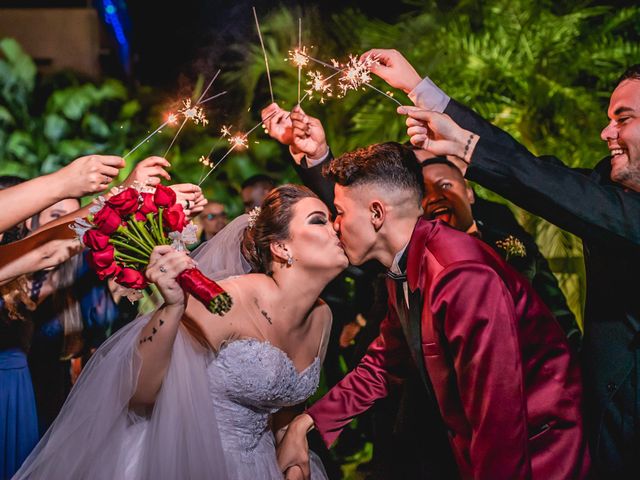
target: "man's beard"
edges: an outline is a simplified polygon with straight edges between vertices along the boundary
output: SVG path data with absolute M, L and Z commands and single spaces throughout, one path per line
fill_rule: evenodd
M 612 168 L 611 175 L 611 180 L 635 191 L 640 193 L 640 161 L 633 161 L 629 158 L 629 164 L 622 169 L 617 171 Z

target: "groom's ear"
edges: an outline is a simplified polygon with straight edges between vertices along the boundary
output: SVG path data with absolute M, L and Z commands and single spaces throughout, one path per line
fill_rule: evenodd
M 386 216 L 386 209 L 384 205 L 381 201 L 377 200 L 372 200 L 369 206 L 369 210 L 371 217 L 371 222 L 376 232 L 379 231 L 383 224 Z

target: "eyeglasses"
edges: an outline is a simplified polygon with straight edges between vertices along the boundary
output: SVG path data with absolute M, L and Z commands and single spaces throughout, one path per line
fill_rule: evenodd
M 210 221 L 215 219 L 218 218 L 226 218 L 227 216 L 226 212 L 221 212 L 223 213 L 214 214 L 216 213 L 209 213 L 206 215 L 206 219 Z

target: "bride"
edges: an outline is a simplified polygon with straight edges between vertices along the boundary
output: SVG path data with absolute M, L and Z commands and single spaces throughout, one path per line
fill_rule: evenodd
M 71 393 L 61 413 L 13 479 L 253 479 L 283 478 L 276 461 L 275 440 L 270 427 L 272 414 L 282 408 L 302 403 L 316 390 L 331 323 L 331 310 L 317 298 L 327 283 L 349 264 L 332 226 L 326 206 L 307 188 L 288 184 L 273 190 L 266 198 L 260 212 L 250 217 L 243 215 L 194 252 L 193 258 L 166 245 L 154 249 L 146 274 L 164 296 L 164 305 L 151 315 L 142 316 L 110 338 L 93 357 Z M 234 307 L 222 317 L 210 313 L 198 302 L 186 297 L 175 279 L 179 273 L 196 265 L 231 295 Z M 327 478 L 318 459 L 313 464 L 311 478 Z M 301 473 L 298 466 L 286 472 L 293 476 Z

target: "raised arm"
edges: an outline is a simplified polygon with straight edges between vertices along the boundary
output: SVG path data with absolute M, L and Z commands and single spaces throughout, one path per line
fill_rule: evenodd
M 506 133 L 494 134 L 485 128 L 486 137 L 464 129 L 447 115 L 411 107 L 399 107 L 398 112 L 407 114 L 408 133 L 413 144 L 429 150 L 435 154 L 456 157 L 467 177 L 496 192 L 521 207 L 580 237 L 599 243 L 610 242 L 623 246 L 640 245 L 640 194 L 611 185 L 602 185 L 592 178 L 567 167 L 555 157 L 544 156 L 536 157 Z
M 108 187 L 113 178 L 117 176 L 120 168 L 124 167 L 124 161 L 121 157 L 111 156 L 90 155 L 78 158 L 70 164 L 52 174 L 41 176 L 9 188 L 0 191 L 0 205 L 10 205 L 12 208 L 5 208 L 0 219 L 0 232 L 4 231 L 61 200 L 68 198 L 78 198 L 103 191 Z
M 142 364 L 135 392 L 131 400 L 131 405 L 152 405 L 161 387 L 170 363 L 174 343 L 180 323 L 185 310 L 186 296 L 176 279 L 179 274 L 186 269 L 195 267 L 195 262 L 184 252 L 179 252 L 168 246 L 159 246 L 153 250 L 146 272 L 147 278 L 157 286 L 166 302 L 156 312 L 142 330 L 138 342 L 138 350 L 142 360 Z
M 275 103 L 262 110 L 262 116 L 266 130 L 270 136 L 284 145 L 289 146 L 289 150 L 294 162 L 294 167 L 303 183 L 318 195 L 335 215 L 335 209 L 333 204 L 334 194 L 334 182 L 327 179 L 322 175 L 322 166 L 333 158 L 326 140 L 324 129 L 321 122 L 316 118 L 308 115 L 298 106 L 290 112 L 283 110 Z

